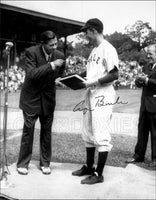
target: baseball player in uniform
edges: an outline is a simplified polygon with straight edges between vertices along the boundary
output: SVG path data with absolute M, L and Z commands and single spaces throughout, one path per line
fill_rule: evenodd
M 106 161 L 108 153 L 111 150 L 112 146 L 110 142 L 111 141 L 110 130 L 110 122 L 112 114 L 113 105 L 115 104 L 115 92 L 112 82 L 118 78 L 118 57 L 117 53 L 115 49 L 109 42 L 104 39 L 103 34 L 103 25 L 101 21 L 96 18 L 88 20 L 84 26 L 81 30 L 86 33 L 86 37 L 89 41 L 94 47 L 88 59 L 86 69 L 87 67 L 86 74 L 87 81 L 84 82 L 86 89 L 86 93 L 84 106 L 83 113 L 83 130 L 82 137 L 85 142 L 86 152 L 86 164 L 79 170 L 72 172 L 72 175 L 78 176 L 89 175 L 89 176 L 81 181 L 81 184 L 92 184 L 99 183 L 104 181 L 103 175 L 103 171 Z M 98 152 L 98 161 L 96 169 L 93 167 L 94 163 L 95 148 Z

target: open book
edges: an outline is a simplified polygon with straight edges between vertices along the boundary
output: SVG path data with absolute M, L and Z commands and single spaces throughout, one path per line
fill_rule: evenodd
M 82 83 L 86 80 L 77 74 L 71 74 L 73 75 L 69 75 L 65 77 L 62 77 L 59 81 L 68 87 L 74 90 L 76 90 L 84 88 L 84 85 Z

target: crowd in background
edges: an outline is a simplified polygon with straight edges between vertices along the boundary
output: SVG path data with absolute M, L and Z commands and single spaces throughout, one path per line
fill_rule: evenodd
M 66 60 L 66 67 L 65 74 L 67 75 L 75 73 L 78 73 L 79 74 L 85 71 L 86 69 L 87 60 L 83 57 L 81 56 L 69 56 Z
M 117 79 L 114 83 L 114 86 L 117 88 L 125 88 L 136 89 L 135 81 L 136 77 L 137 76 L 142 74 L 143 73 L 142 70 L 142 66 L 141 66 L 135 61 L 127 62 L 129 61 L 125 62 L 119 61 L 119 76 L 118 81 Z
M 21 68 L 16 65 L 9 67 L 8 80 L 8 88 L 9 92 L 15 91 L 13 92 L 15 92 L 19 89 L 20 89 L 24 81 L 25 75 L 25 71 Z M 2 69 L 4 68 L 2 66 L 1 68 L 2 70 L 0 72 L 0 90 L 4 90 L 7 84 L 7 71 Z
M 136 62 L 124 62 L 120 61 L 119 64 L 119 79 L 114 82 L 114 86 L 117 88 L 125 88 L 136 89 L 135 83 L 135 79 L 137 75 L 142 73 L 142 66 L 141 66 Z M 8 84 L 9 92 L 15 91 L 13 92 L 15 92 L 19 89 L 20 89 L 24 81 L 25 75 L 25 71 L 21 68 L 16 65 L 12 66 L 11 66 L 9 70 L 9 77 Z M 66 66 L 65 75 L 74 74 L 72 73 L 77 73 L 79 74 L 85 71 L 85 69 L 87 61 L 85 58 L 78 56 L 69 56 L 66 60 Z M 2 66 L 1 65 L 0 76 L 0 90 L 2 91 L 5 89 L 6 85 L 6 71 L 4 71 Z

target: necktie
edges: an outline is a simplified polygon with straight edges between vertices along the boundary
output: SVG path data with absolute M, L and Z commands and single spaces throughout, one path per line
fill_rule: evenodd
M 47 61 L 50 62 L 51 56 L 49 54 L 48 59 Z

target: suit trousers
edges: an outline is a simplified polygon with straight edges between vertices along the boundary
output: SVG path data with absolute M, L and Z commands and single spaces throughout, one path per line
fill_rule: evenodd
M 34 130 L 36 121 L 39 117 L 40 125 L 41 123 L 40 136 L 40 166 L 48 166 L 50 165 L 51 157 L 51 130 L 53 119 L 53 112 L 51 115 L 47 116 L 40 115 L 36 114 L 28 114 L 28 113 L 23 111 L 24 123 L 23 130 L 23 134 L 21 139 L 21 143 L 18 161 L 17 164 L 18 169 L 20 167 L 28 168 L 29 163 L 31 159 L 32 153 L 33 144 L 34 134 Z
M 148 140 L 149 134 L 150 132 L 151 140 L 151 160 L 156 159 L 156 113 L 150 113 L 145 109 L 140 111 L 139 121 L 138 128 L 138 134 L 137 143 L 135 147 L 135 155 L 133 155 L 137 158 L 138 157 L 140 159 L 144 159 L 147 147 Z

